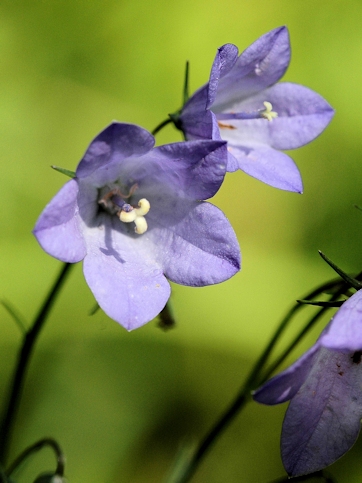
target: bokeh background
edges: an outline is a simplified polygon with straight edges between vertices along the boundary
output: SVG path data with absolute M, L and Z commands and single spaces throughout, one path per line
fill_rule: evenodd
M 281 192 L 240 173 L 229 175 L 213 202 L 222 208 L 238 233 L 243 256 L 243 271 L 223 285 L 200 289 L 173 286 L 172 305 L 177 322 L 176 328 L 164 333 L 154 321 L 130 334 L 100 311 L 91 318 L 88 314 L 95 302 L 82 276 L 81 263 L 75 268 L 46 325 L 30 367 L 11 450 L 12 456 L 47 434 L 59 440 L 67 456 L 67 476 L 71 482 L 138 483 L 163 481 L 181 444 L 201 437 L 232 399 L 282 316 L 295 300 L 334 274 L 317 255 L 320 248 L 347 272 L 361 270 L 362 213 L 353 207 L 362 203 L 362 69 L 361 2 L 357 0 L 224 0 L 142 1 L 132 0 L 2 0 L 0 7 L 0 140 L 1 146 L 0 209 L 0 297 L 14 304 L 30 323 L 61 265 L 42 252 L 31 232 L 40 211 L 67 179 L 48 167 L 53 164 L 73 170 L 91 139 L 113 119 L 140 124 L 150 130 L 180 106 L 185 62 L 190 60 L 191 92 L 206 82 L 217 47 L 231 41 L 242 51 L 259 36 L 280 25 L 289 26 L 293 59 L 284 80 L 301 83 L 321 93 L 336 109 L 336 116 L 326 132 L 311 144 L 292 153 L 302 173 L 305 187 L 304 195 Z M 218 441 L 194 477 L 195 482 L 267 482 L 284 474 L 279 455 L 279 434 L 285 406 L 270 408 L 251 403 Z M 0 356 L 0 393 L 3 400 L 21 335 L 8 313 L 0 308 L 1 321 Z M 341 483 L 361 481 L 360 442 L 349 454 L 330 468 Z M 30 482 L 38 470 L 55 467 L 52 454 L 45 451 L 31 462 L 19 477 L 19 482 Z M 157 136 L 157 144 L 181 140 L 180 134 L 169 126 Z M 314 333 L 300 350 L 313 343 Z

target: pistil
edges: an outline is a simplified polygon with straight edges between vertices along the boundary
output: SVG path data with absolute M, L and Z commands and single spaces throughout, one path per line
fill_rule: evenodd
M 232 112 L 216 113 L 216 117 L 220 128 L 235 129 L 237 128 L 229 123 L 225 123 L 221 121 L 242 120 L 247 120 L 258 119 L 263 118 L 271 121 L 278 116 L 277 112 L 273 111 L 273 107 L 271 103 L 267 101 L 263 102 L 265 108 L 257 111 L 247 112 L 240 112 L 236 113 Z

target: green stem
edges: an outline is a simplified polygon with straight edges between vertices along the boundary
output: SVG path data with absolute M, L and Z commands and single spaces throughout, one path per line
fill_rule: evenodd
M 207 452 L 220 434 L 223 432 L 234 418 L 251 398 L 251 391 L 255 386 L 259 379 L 259 375 L 280 337 L 287 327 L 292 318 L 304 305 L 294 305 L 281 322 L 270 341 L 255 364 L 244 384 L 234 400 L 207 434 L 201 442 L 191 458 L 186 465 L 169 479 L 169 483 L 185 483 L 189 481 Z M 327 290 L 338 289 L 332 298 L 336 298 L 346 290 L 347 285 L 339 279 L 330 281 L 314 290 L 302 298 L 308 299 L 312 299 L 318 296 L 323 292 Z M 319 317 L 313 317 L 313 324 L 307 324 L 308 331 Z M 278 358 L 278 365 L 282 362 L 282 358 Z M 318 312 L 326 311 L 325 307 Z M 285 353 L 285 357 L 289 352 Z
M 35 344 L 52 306 L 61 288 L 72 265 L 67 263 L 64 264 L 58 277 L 34 320 L 32 326 L 25 334 L 21 348 L 18 355 L 18 358 L 9 392 L 9 397 L 4 412 L 0 429 L 0 462 L 4 465 L 8 453 L 13 425 L 20 401 L 24 380 L 32 353 Z
M 19 465 L 33 453 L 37 452 L 46 446 L 50 447 L 53 450 L 56 457 L 56 461 L 57 465 L 54 474 L 61 477 L 64 475 L 65 463 L 65 457 L 58 443 L 54 439 L 50 438 L 44 438 L 29 447 L 22 452 L 10 466 L 6 471 L 6 475 L 9 476 L 14 472 Z
M 284 351 L 277 359 L 268 369 L 266 373 L 263 376 L 258 382 L 258 386 L 264 383 L 276 370 L 284 361 L 287 357 L 297 345 L 311 329 L 315 324 L 324 314 L 328 310 L 329 306 L 324 306 L 315 314 L 305 327 L 296 335 L 294 339 Z M 331 296 L 329 301 L 334 301 L 338 299 L 341 295 L 345 293 L 349 286 L 342 282 L 340 288 Z
M 170 117 L 162 122 L 154 129 L 153 128 L 152 135 L 154 136 L 164 127 L 169 124 L 173 122 Z

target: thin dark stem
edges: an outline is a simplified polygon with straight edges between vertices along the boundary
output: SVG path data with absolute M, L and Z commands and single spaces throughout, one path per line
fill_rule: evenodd
M 325 306 L 320 309 L 312 318 L 304 328 L 296 335 L 294 339 L 285 350 L 272 365 L 264 375 L 262 379 L 258 381 L 258 385 L 260 385 L 266 381 L 284 361 L 296 346 L 304 337 L 308 333 L 318 320 L 322 317 L 329 307 Z M 343 283 L 340 289 L 336 291 L 336 293 L 331 296 L 330 301 L 334 301 L 340 297 L 344 293 L 349 286 Z
M 276 344 L 294 315 L 306 305 L 299 304 L 292 307 L 283 319 L 276 330 L 272 338 L 251 370 L 251 372 L 234 400 L 207 434 L 201 442 L 187 465 L 183 468 L 181 472 L 171 478 L 169 483 L 185 483 L 189 481 L 207 452 L 220 434 L 224 431 L 233 419 L 251 398 L 251 391 L 255 386 L 258 380 L 259 375 Z M 307 299 L 312 299 L 329 290 L 336 290 L 336 293 L 330 298 L 337 299 L 340 294 L 346 291 L 347 285 L 339 279 L 335 279 L 319 287 L 302 298 Z M 309 323 L 307 326 L 309 330 L 319 317 L 314 316 L 313 323 Z M 319 312 L 323 312 L 327 309 L 323 307 Z M 277 364 L 281 364 L 282 360 L 280 357 Z M 284 353 L 284 358 L 289 353 Z M 308 331 L 304 330 L 303 335 Z
M 64 475 L 65 463 L 65 458 L 64 454 L 56 440 L 49 438 L 44 438 L 34 444 L 23 451 L 9 467 L 6 472 L 6 476 L 10 476 L 15 470 L 27 457 L 36 452 L 42 449 L 43 447 L 48 446 L 52 448 L 55 454 L 57 465 L 54 474 L 62 477 Z
M 24 337 L 22 346 L 19 352 L 18 358 L 9 392 L 9 398 L 6 405 L 2 420 L 0 432 L 0 462 L 4 465 L 6 458 L 10 443 L 12 429 L 14 421 L 19 404 L 23 386 L 24 380 L 27 370 L 32 352 L 40 332 L 64 281 L 72 265 L 67 263 L 62 266 L 61 271 L 43 304 L 40 309 L 31 327 L 27 332 Z
M 183 100 L 183 105 L 185 105 L 189 98 L 189 61 L 186 62 L 185 73 L 184 86 L 183 93 L 183 97 L 182 102 Z
M 170 117 L 162 122 L 154 129 L 153 128 L 152 135 L 154 135 L 155 136 L 162 128 L 169 124 L 173 122 Z

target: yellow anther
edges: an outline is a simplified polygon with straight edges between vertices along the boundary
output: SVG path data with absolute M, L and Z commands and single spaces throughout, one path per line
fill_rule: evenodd
M 269 121 L 272 121 L 272 119 L 278 117 L 278 113 L 272 110 L 273 108 L 271 103 L 267 101 L 263 102 L 263 103 L 265 107 L 265 110 L 262 110 L 260 113 L 261 116 Z
M 129 223 L 135 221 L 135 220 L 137 217 L 137 215 L 136 210 L 133 210 L 128 212 L 124 211 L 120 211 L 119 216 L 119 217 L 122 222 Z
M 136 227 L 135 228 L 135 233 L 140 234 L 142 234 L 146 232 L 148 227 L 146 219 L 142 216 L 140 216 L 136 218 L 134 222 L 135 222 Z
M 129 211 L 120 211 L 118 215 L 121 221 L 126 223 L 135 222 L 135 233 L 142 234 L 146 232 L 148 228 L 147 222 L 144 217 L 150 210 L 150 204 L 148 200 L 144 198 L 138 202 L 138 208 L 134 208 Z
M 150 204 L 148 200 L 144 198 L 140 200 L 139 200 L 138 204 L 139 208 L 136 208 L 134 211 L 136 212 L 137 216 L 143 216 L 147 214 L 149 212 L 150 208 Z

